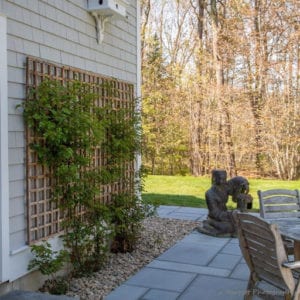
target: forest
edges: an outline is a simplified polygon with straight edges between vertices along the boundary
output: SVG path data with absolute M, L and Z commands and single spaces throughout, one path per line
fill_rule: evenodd
M 300 37 L 300 0 L 141 0 L 142 103 L 143 149 L 142 157 L 144 165 L 150 174 L 172 175 L 187 174 L 198 176 L 209 174 L 213 168 L 226 169 L 229 176 L 244 175 L 259 178 L 271 177 L 287 180 L 299 179 L 300 175 Z

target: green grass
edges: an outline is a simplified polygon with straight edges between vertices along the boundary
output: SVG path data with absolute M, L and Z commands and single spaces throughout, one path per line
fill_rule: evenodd
M 205 198 L 205 193 L 211 186 L 211 177 L 174 176 L 148 175 L 145 180 L 145 190 L 143 193 L 143 198 L 151 203 L 162 205 L 189 206 L 187 207 L 206 207 Z M 249 179 L 250 187 L 250 194 L 254 197 L 253 209 L 256 210 L 259 208 L 257 192 L 259 190 L 264 190 L 276 188 L 296 189 L 300 189 L 300 180 L 296 181 L 286 181 L 270 179 Z M 229 200 L 228 205 L 227 203 L 228 208 L 232 209 L 236 208 L 236 204 Z

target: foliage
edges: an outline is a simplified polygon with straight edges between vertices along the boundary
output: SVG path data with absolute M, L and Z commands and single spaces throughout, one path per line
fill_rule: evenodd
M 300 57 L 298 49 L 299 41 L 299 25 L 298 2 L 278 0 L 270 1 L 207 1 L 203 0 L 179 1 L 172 0 L 159 2 L 151 0 L 143 0 L 141 4 L 142 20 L 142 51 L 144 148 L 143 163 L 151 170 L 151 174 L 172 174 L 189 173 L 196 176 L 208 174 L 214 168 L 226 169 L 231 176 L 240 173 L 254 174 L 258 177 L 276 176 L 281 179 L 295 180 L 300 177 L 299 92 L 299 65 Z
M 67 289 L 67 285 L 66 281 L 62 278 L 57 277 L 56 273 L 62 269 L 65 263 L 69 261 L 69 253 L 65 250 L 56 251 L 52 250 L 51 246 L 49 242 L 45 242 L 42 244 L 31 245 L 31 251 L 35 257 L 30 261 L 28 266 L 28 270 L 31 270 L 37 268 L 42 274 L 50 277 L 45 283 L 50 293 L 55 294 L 64 294 Z
M 100 269 L 108 258 L 110 247 L 110 241 L 113 235 L 112 225 L 110 224 L 109 220 L 105 220 L 105 214 L 93 213 L 89 212 L 84 217 L 76 216 L 67 221 L 66 233 L 64 237 L 65 245 L 67 249 L 71 249 L 70 254 L 73 267 L 73 275 L 77 277 L 84 275 L 88 275 Z
M 68 82 L 65 86 L 56 81 L 45 79 L 36 89 L 31 89 L 28 98 L 24 105 L 24 117 L 28 126 L 34 133 L 36 138 L 30 146 L 36 151 L 40 163 L 46 165 L 53 175 L 53 201 L 57 201 L 65 216 L 63 224 L 65 231 L 63 238 L 66 249 L 70 252 L 70 260 L 73 266 L 73 276 L 88 274 L 101 268 L 108 256 L 112 239 L 119 240 L 122 235 L 122 243 L 127 245 L 121 251 L 131 251 L 140 229 L 139 223 L 145 215 L 147 207 L 142 205 L 142 200 L 137 200 L 133 190 L 137 187 L 135 181 L 128 174 L 129 168 L 133 163 L 136 155 L 140 150 L 140 140 L 141 132 L 139 116 L 135 111 L 134 104 L 122 103 L 121 107 L 112 102 L 103 107 L 95 107 L 94 102 L 99 95 L 95 95 L 89 85 L 78 81 Z M 97 201 L 104 185 L 116 185 L 122 186 L 128 192 L 126 196 L 116 194 L 110 206 Z M 100 167 L 92 166 L 92 159 L 94 152 L 98 147 L 105 156 L 106 162 Z M 112 98 L 116 96 L 112 86 L 107 82 L 101 89 L 107 96 Z M 44 265 L 47 270 L 51 273 L 51 266 Z
M 37 267 L 41 272 L 44 275 L 52 276 L 62 268 L 65 262 L 67 262 L 68 258 L 68 252 L 64 250 L 57 251 L 53 251 L 49 242 L 44 242 L 43 244 L 37 245 L 39 244 L 33 245 L 31 247 L 31 252 L 34 254 L 35 258 L 30 261 L 28 268 L 30 270 Z
M 113 216 L 112 221 L 114 225 L 115 231 L 115 236 L 111 248 L 113 252 L 132 252 L 135 248 L 136 242 L 139 236 L 140 229 L 140 221 L 146 217 L 145 213 L 146 211 L 143 203 L 133 196 L 128 193 L 114 195 L 112 202 L 109 206 Z
M 37 153 L 41 163 L 51 167 L 60 168 L 59 172 L 70 175 L 73 169 L 77 168 L 78 164 L 83 165 L 88 165 L 89 161 L 88 156 L 96 145 L 103 139 L 104 133 L 103 126 L 95 110 L 91 115 L 91 109 L 95 96 L 87 85 L 77 81 L 68 83 L 68 86 L 63 86 L 60 82 L 51 80 L 45 80 L 35 89 L 31 89 L 29 94 L 28 99 L 25 103 L 24 117 L 28 127 L 34 131 L 38 137 L 43 137 L 44 143 L 37 140 L 31 146 Z M 78 150 L 78 149 L 86 153 L 84 157 Z M 62 169 L 67 165 L 68 169 Z
M 102 146 L 102 150 L 107 154 L 107 162 L 102 171 L 103 183 L 108 183 L 119 182 L 122 186 L 127 187 L 124 192 L 113 193 L 111 202 L 108 206 L 111 218 L 111 222 L 113 226 L 114 236 L 112 241 L 111 250 L 114 252 L 129 252 L 133 251 L 141 229 L 140 224 L 141 220 L 147 216 L 151 208 L 139 198 L 139 194 L 142 188 L 144 174 L 141 168 L 139 174 L 134 174 L 134 178 L 127 178 L 126 171 L 129 166 L 129 162 L 133 162 L 137 153 L 140 153 L 141 147 L 141 125 L 140 116 L 129 107 L 117 110 L 112 107 L 106 107 L 105 123 L 106 127 L 107 137 Z
M 128 163 L 134 161 L 136 153 L 140 153 L 140 143 L 141 137 L 140 118 L 138 113 L 134 112 L 132 107 L 127 107 L 120 109 L 116 109 L 111 106 L 106 106 L 104 109 L 103 123 L 105 127 L 106 137 L 101 146 L 101 149 L 105 154 L 107 158 L 106 164 L 102 170 L 102 183 L 115 182 L 119 180 L 124 180 L 125 170 L 128 166 Z
M 40 163 L 48 166 L 54 177 L 53 199 L 59 203 L 60 208 L 64 211 L 67 218 L 64 224 L 66 231 L 65 237 L 66 241 L 74 238 L 73 247 L 69 248 L 71 261 L 74 265 L 78 262 L 73 254 L 84 248 L 89 249 L 90 244 L 83 240 L 83 235 L 75 235 L 78 226 L 89 227 L 81 224 L 81 219 L 76 217 L 81 208 L 88 213 L 93 213 L 93 202 L 101 179 L 99 171 L 90 167 L 91 159 L 95 146 L 101 144 L 104 138 L 105 128 L 101 119 L 101 111 L 93 105 L 96 95 L 91 92 L 89 85 L 76 81 L 70 82 L 64 87 L 59 81 L 45 80 L 35 89 L 31 89 L 27 100 L 24 105 L 24 118 L 29 128 L 34 131 L 36 139 L 30 146 L 36 151 Z M 75 273 L 79 270 L 74 267 Z
M 167 63 L 163 57 L 162 48 L 156 34 L 148 40 L 147 46 L 147 50 L 143 64 L 143 76 L 148 79 L 144 81 L 142 90 L 143 94 L 143 108 L 142 112 L 143 122 L 143 151 L 144 165 L 150 170 L 151 174 L 184 174 L 189 171 L 187 166 L 186 159 L 182 157 L 187 153 L 188 149 L 184 141 L 181 137 L 186 135 L 186 129 L 181 123 L 183 113 L 180 109 L 180 103 L 176 103 L 172 102 L 173 92 L 176 88 L 172 71 L 167 69 Z

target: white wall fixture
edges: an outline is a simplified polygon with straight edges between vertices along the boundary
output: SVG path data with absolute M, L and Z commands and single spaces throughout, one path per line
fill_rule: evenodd
M 88 10 L 95 19 L 96 25 L 97 42 L 102 43 L 104 37 L 105 27 L 106 22 L 112 17 L 117 18 L 123 19 L 127 18 L 127 13 L 126 9 L 129 4 L 129 0 L 88 0 Z

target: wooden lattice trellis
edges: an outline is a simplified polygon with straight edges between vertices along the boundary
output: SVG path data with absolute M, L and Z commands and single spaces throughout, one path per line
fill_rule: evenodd
M 30 148 L 30 144 L 39 137 L 34 136 L 33 132 L 27 129 L 26 138 L 26 142 L 27 158 L 26 162 L 27 172 L 27 209 L 28 231 L 28 243 L 31 244 L 37 241 L 45 239 L 62 231 L 62 223 L 64 215 L 55 202 L 51 199 L 52 191 L 52 179 L 51 172 L 45 166 L 38 164 L 37 154 Z M 134 109 L 134 89 L 133 84 L 77 69 L 67 66 L 62 66 L 37 59 L 29 56 L 27 59 L 26 77 L 27 89 L 37 87 L 44 78 L 49 78 L 60 81 L 64 84 L 69 81 L 78 80 L 90 85 L 98 96 L 95 102 L 95 106 L 102 107 L 109 104 L 116 108 Z M 123 166 L 126 180 L 100 186 L 98 195 L 95 200 L 104 203 L 108 203 L 111 199 L 112 194 L 116 194 L 129 191 L 133 193 L 134 185 L 134 161 L 129 161 Z M 100 168 L 105 166 L 107 159 L 106 154 L 102 151 L 100 147 L 96 147 L 91 164 L 93 168 Z M 107 93 L 103 87 L 108 84 L 113 89 L 113 93 Z

